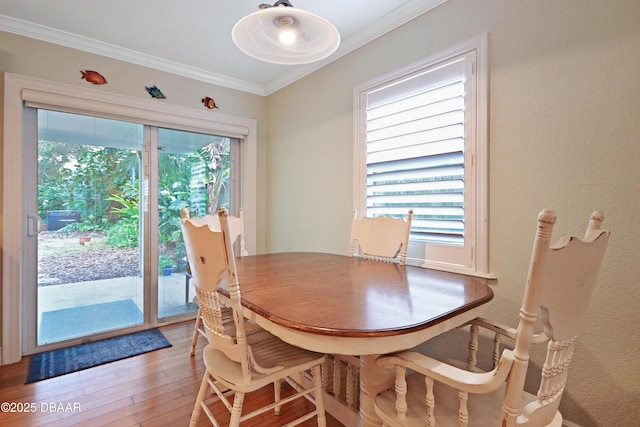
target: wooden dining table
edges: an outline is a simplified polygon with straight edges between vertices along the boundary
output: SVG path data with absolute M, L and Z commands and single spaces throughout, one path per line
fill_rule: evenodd
M 373 409 L 373 399 L 377 393 L 393 385 L 393 372 L 381 370 L 375 363 L 377 356 L 414 347 L 442 333 L 455 328 L 478 316 L 483 306 L 492 299 L 493 293 L 485 279 L 411 266 L 406 266 L 329 253 L 290 252 L 237 257 L 236 264 L 244 315 L 286 342 L 306 349 L 328 354 L 359 356 L 360 362 L 360 392 L 359 425 L 369 427 L 383 425 Z

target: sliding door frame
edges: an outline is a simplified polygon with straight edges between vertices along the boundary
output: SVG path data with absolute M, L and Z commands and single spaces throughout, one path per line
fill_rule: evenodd
M 240 205 L 244 210 L 246 235 L 250 253 L 256 253 L 257 199 L 257 124 L 255 120 L 168 104 L 39 79 L 4 73 L 3 116 L 3 190 L 1 211 L 3 215 L 2 237 L 2 343 L 0 359 L 2 365 L 20 362 L 23 349 L 22 344 L 24 285 L 26 275 L 34 273 L 25 271 L 23 237 L 37 226 L 27 219 L 28 211 L 25 202 L 22 180 L 25 174 L 22 158 L 26 154 L 23 149 L 25 140 L 32 137 L 25 128 L 28 107 L 49 109 L 71 113 L 92 115 L 119 120 L 131 121 L 147 125 L 240 138 L 244 139 L 241 148 L 243 190 Z

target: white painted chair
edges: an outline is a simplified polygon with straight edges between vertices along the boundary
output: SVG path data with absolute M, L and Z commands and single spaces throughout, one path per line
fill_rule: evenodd
M 246 256 L 249 252 L 245 249 L 244 228 L 244 221 L 243 210 L 241 207 L 239 211 L 239 216 L 227 216 L 230 230 L 231 240 L 233 245 L 239 248 L 238 256 Z M 196 319 L 190 352 L 191 356 L 195 355 L 195 351 L 198 339 L 200 335 L 205 336 L 205 332 L 202 326 L 201 309 L 199 307 Z M 191 218 L 192 223 L 196 225 L 207 225 L 215 230 L 220 230 L 220 225 L 218 215 L 206 215 L 204 216 Z M 189 268 L 186 275 L 186 281 L 185 286 L 189 287 L 192 276 Z M 181 212 L 182 218 L 189 218 L 189 214 L 188 209 L 184 208 Z M 224 313 L 228 321 L 232 318 L 230 309 L 226 309 Z M 257 325 L 251 323 L 247 325 L 249 329 L 257 328 Z M 199 306 L 197 296 L 193 302 Z
M 555 245 L 550 246 L 551 234 L 556 218 L 554 211 L 543 210 L 538 217 L 538 225 L 517 329 L 504 326 L 486 319 L 477 319 L 471 323 L 471 337 L 467 362 L 446 363 L 413 351 L 407 351 L 380 358 L 377 362 L 380 367 L 395 367 L 395 388 L 380 393 L 375 399 L 375 409 L 385 426 L 519 426 L 523 427 L 562 426 L 562 417 L 558 409 L 565 386 L 568 369 L 572 359 L 577 336 L 581 328 L 596 279 L 607 246 L 610 233 L 599 228 L 603 217 L 598 211 L 592 214 L 584 239 L 564 236 Z M 547 356 L 543 366 L 537 397 L 524 391 L 525 379 L 529 363 L 529 351 L 532 343 L 548 341 Z M 478 346 L 478 331 L 481 326 L 496 334 L 493 346 L 493 370 L 484 373 L 476 368 L 476 353 Z M 545 331 L 539 335 L 534 335 L 534 325 L 539 315 Z M 511 340 L 510 348 L 500 351 L 500 336 Z M 415 372 L 407 375 L 408 370 Z
M 306 397 L 315 402 L 315 409 L 300 417 L 298 423 L 316 417 L 318 426 L 326 427 L 326 420 L 321 381 L 321 366 L 326 358 L 323 354 L 307 351 L 290 345 L 261 329 L 251 334 L 246 334 L 239 279 L 237 273 L 226 209 L 222 208 L 219 213 L 221 231 L 217 231 L 206 225 L 197 225 L 187 218 L 183 218 L 181 224 L 186 251 L 194 279 L 197 296 L 201 305 L 203 322 L 208 342 L 202 355 L 206 369 L 193 412 L 190 425 L 197 425 L 200 413 L 204 411 L 213 425 L 220 426 L 209 406 L 214 401 L 221 401 L 230 413 L 229 427 L 237 427 L 242 422 L 272 409 L 279 413 L 283 404 L 296 399 Z M 271 383 L 274 383 L 275 401 L 247 414 L 241 414 L 245 395 Z M 283 399 L 279 398 L 281 380 L 294 381 L 291 377 L 309 370 L 313 373 L 312 387 L 306 388 L 295 382 L 296 393 Z M 234 324 L 227 323 L 223 317 L 223 308 L 218 290 L 222 286 L 228 287 Z M 235 395 L 230 403 L 230 394 Z M 287 425 L 297 425 L 296 421 Z
M 369 217 L 357 218 L 357 210 L 353 210 L 353 215 L 349 247 L 349 256 L 353 256 L 357 253 L 364 258 L 387 262 L 393 262 L 400 254 L 399 261 L 401 265 L 405 264 L 411 225 L 413 215 L 413 211 L 409 209 L 407 219 L 401 218 L 394 218 L 390 216 Z
M 245 247 L 245 240 L 243 208 L 239 208 L 239 216 L 228 216 L 228 222 L 231 234 L 231 240 L 234 247 L 238 256 L 245 256 L 249 254 Z M 213 229 L 220 231 L 219 217 L 216 215 L 209 214 L 199 217 L 190 218 L 195 225 L 207 225 Z M 189 216 L 188 209 L 184 208 L 181 212 L 182 217 Z
M 405 265 L 406 259 L 407 247 L 410 235 L 413 211 L 409 210 L 406 219 L 387 216 L 357 218 L 357 210 L 354 209 L 349 244 L 349 256 L 360 256 L 367 259 L 383 262 L 395 262 L 397 258 L 400 265 Z M 355 422 L 359 408 L 359 366 L 360 362 L 358 357 L 342 355 L 327 355 L 327 360 L 323 374 L 323 385 L 327 394 L 333 398 L 336 405 L 332 412 L 343 424 L 348 425 Z

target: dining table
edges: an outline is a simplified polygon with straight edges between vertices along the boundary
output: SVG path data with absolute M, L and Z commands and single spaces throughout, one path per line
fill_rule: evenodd
M 484 305 L 492 299 L 493 293 L 486 279 L 425 268 L 328 253 L 302 252 L 285 252 L 236 257 L 236 265 L 244 316 L 288 343 L 302 348 L 327 354 L 357 356 L 360 362 L 360 385 L 358 425 L 365 427 L 381 426 L 382 422 L 374 412 L 374 398 L 378 392 L 393 386 L 394 372 L 376 366 L 375 359 L 381 355 L 412 348 L 440 334 L 458 327 L 479 316 Z

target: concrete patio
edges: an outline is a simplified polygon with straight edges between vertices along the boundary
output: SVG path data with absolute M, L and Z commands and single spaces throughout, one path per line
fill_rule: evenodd
M 65 284 L 42 286 L 38 286 L 38 330 L 40 330 L 42 314 L 46 312 L 122 300 L 131 299 L 142 313 L 143 311 L 143 285 L 141 277 L 123 277 L 103 280 Z M 185 272 L 180 272 L 165 276 L 158 276 L 158 314 L 162 318 L 187 313 L 198 309 L 191 303 L 195 292 L 190 285 L 187 294 L 185 288 Z

